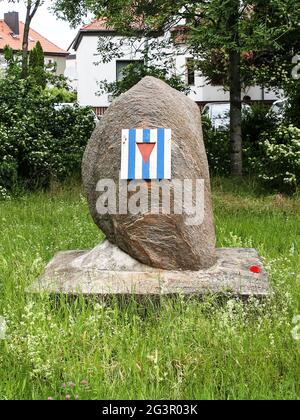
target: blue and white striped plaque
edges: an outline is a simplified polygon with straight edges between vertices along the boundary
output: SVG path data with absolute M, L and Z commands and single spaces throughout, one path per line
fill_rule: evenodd
M 121 167 L 121 180 L 150 180 L 171 179 L 171 143 L 172 133 L 171 129 L 157 128 L 159 129 L 122 129 Z

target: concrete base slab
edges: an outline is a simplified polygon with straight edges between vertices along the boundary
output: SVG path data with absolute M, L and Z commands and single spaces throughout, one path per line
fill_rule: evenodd
M 47 292 L 53 294 L 59 293 L 73 295 L 97 295 L 101 296 L 110 295 L 172 295 L 176 294 L 191 295 L 202 295 L 208 293 L 231 293 L 237 296 L 244 297 L 254 296 L 259 297 L 268 296 L 271 292 L 267 273 L 258 254 L 255 249 L 217 249 L 218 261 L 214 266 L 206 270 L 194 271 L 168 271 L 155 269 L 144 265 L 135 260 L 115 246 L 106 241 L 91 251 L 71 251 L 58 253 L 47 266 L 43 274 L 27 291 L 31 293 Z M 259 273 L 254 273 L 249 269 L 253 266 L 260 267 Z

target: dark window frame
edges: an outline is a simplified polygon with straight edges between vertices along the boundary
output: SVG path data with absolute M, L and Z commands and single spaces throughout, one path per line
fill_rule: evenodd
M 192 58 L 187 58 L 186 60 L 187 78 L 187 82 L 189 86 L 195 86 L 196 82 L 195 80 L 196 76 L 195 66 L 192 66 L 188 63 L 194 63 L 194 59 Z
M 131 60 L 116 60 L 116 81 L 119 81 L 123 79 L 119 78 L 119 73 L 118 64 L 121 63 L 125 64 L 122 69 L 127 67 L 128 65 L 136 63 L 143 62 L 143 60 L 140 60 L 135 59 Z

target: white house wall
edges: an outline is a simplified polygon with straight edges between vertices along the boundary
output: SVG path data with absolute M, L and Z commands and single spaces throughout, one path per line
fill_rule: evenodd
M 84 36 L 81 41 L 76 54 L 77 60 L 78 92 L 78 103 L 83 106 L 106 107 L 110 105 L 109 96 L 108 94 L 99 95 L 99 82 L 105 80 L 110 83 L 116 81 L 117 68 L 116 67 L 116 59 L 108 63 L 95 64 L 100 58 L 97 53 L 98 40 L 98 36 Z M 124 56 L 120 60 L 137 60 L 142 58 L 142 55 L 137 55 L 130 51 L 125 47 L 123 47 Z
M 78 89 L 78 84 L 77 65 L 76 58 L 71 58 L 73 59 L 67 59 L 66 62 L 66 68 L 64 74 L 64 76 L 68 79 L 68 83 L 71 87 L 72 89 L 77 91 Z
M 98 82 L 105 80 L 112 82 L 116 81 L 116 60 L 113 60 L 109 63 L 102 63 L 98 65 L 94 64 L 100 59 L 97 53 L 98 39 L 98 35 L 84 35 L 78 47 L 76 56 L 77 62 L 78 90 L 78 101 L 81 106 L 108 107 L 110 103 L 108 94 L 100 95 L 96 93 L 100 90 Z M 191 86 L 190 98 L 197 102 L 229 101 L 229 93 L 224 91 L 222 86 L 213 86 L 208 84 L 204 77 L 196 73 L 195 82 L 195 86 Z M 275 100 L 279 97 L 273 92 L 265 91 L 264 96 L 261 87 L 253 87 L 243 92 L 243 96 L 246 95 L 250 96 L 252 100 L 259 101 L 263 99 L 271 101 Z M 186 62 L 187 56 L 182 54 L 177 50 L 174 55 L 176 74 L 181 76 L 182 80 L 186 81 Z M 123 46 L 124 57 L 119 60 L 138 60 L 143 57 L 128 49 L 128 47 Z
M 213 86 L 207 82 L 206 78 L 202 76 L 200 72 L 195 72 L 195 86 L 190 86 L 191 91 L 188 96 L 193 100 L 197 102 L 206 102 L 225 101 L 229 101 L 230 96 L 228 91 L 224 91 L 223 86 Z M 246 89 L 242 92 L 242 96 L 250 96 L 253 101 L 259 101 L 263 100 L 269 101 L 273 101 L 281 97 L 273 91 L 267 90 L 262 91 L 261 87 L 255 86 L 257 87 L 251 87 Z M 185 55 L 176 55 L 176 64 L 177 74 L 181 76 L 182 80 L 186 82 L 186 62 L 187 58 L 193 58 Z
M 66 67 L 66 57 L 49 55 L 45 54 L 45 64 L 54 63 L 56 64 L 56 74 L 59 75 L 64 75 L 64 74 Z

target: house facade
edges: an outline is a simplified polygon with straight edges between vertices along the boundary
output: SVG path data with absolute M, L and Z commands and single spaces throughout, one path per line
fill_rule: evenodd
M 142 60 L 142 55 L 136 52 L 136 48 L 128 48 L 128 46 L 122 46 L 122 58 L 118 59 L 114 59 L 108 63 L 99 63 L 100 59 L 99 55 L 97 51 L 99 37 L 110 36 L 117 42 L 122 38 L 111 28 L 107 27 L 105 21 L 95 19 L 89 24 L 82 27 L 75 38 L 70 47 L 76 51 L 77 87 L 79 104 L 83 106 L 92 106 L 98 115 L 102 115 L 110 104 L 112 100 L 109 94 L 99 94 L 100 89 L 99 86 L 100 81 L 114 82 L 122 77 L 122 68 L 132 62 L 138 60 Z M 180 76 L 185 83 L 190 87 L 189 97 L 202 107 L 209 102 L 221 102 L 229 100 L 229 93 L 224 91 L 223 86 L 213 86 L 207 83 L 206 79 L 199 72 L 190 70 L 188 64 L 192 57 L 186 53 L 186 49 L 180 46 L 174 46 L 173 56 L 174 68 L 174 73 Z M 271 103 L 275 101 L 278 97 L 275 93 L 257 86 L 248 89 L 243 92 L 243 96 L 249 96 L 252 101 L 263 101 Z
M 14 53 L 22 50 L 22 44 L 24 29 L 24 23 L 20 21 L 18 12 L 9 12 L 4 14 L 4 19 L 0 19 L 0 64 L 4 65 L 3 50 L 7 44 L 13 49 Z M 46 65 L 55 65 L 56 74 L 63 75 L 66 68 L 66 59 L 70 53 L 57 46 L 53 43 L 34 30 L 30 28 L 29 37 L 29 51 L 33 49 L 38 41 L 40 42 L 44 52 Z

